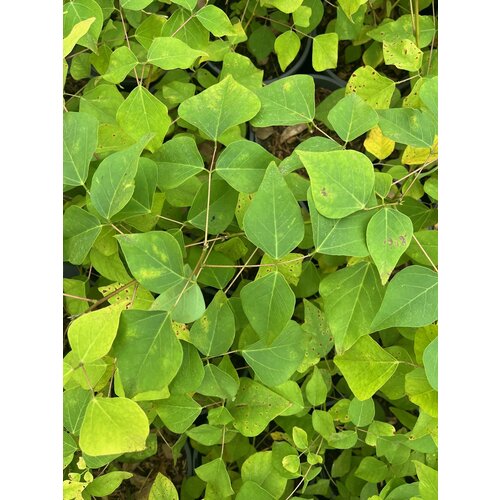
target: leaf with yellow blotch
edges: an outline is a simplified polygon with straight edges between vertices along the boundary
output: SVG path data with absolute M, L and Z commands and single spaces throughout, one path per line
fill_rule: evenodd
M 438 159 L 438 136 L 436 136 L 432 147 L 428 148 L 419 148 L 411 146 L 407 146 L 402 156 L 402 160 L 403 164 L 410 165 L 420 165 L 426 163 L 430 163 Z
M 384 136 L 379 126 L 375 126 L 377 127 L 372 128 L 364 142 L 364 146 L 367 151 L 375 156 L 380 160 L 387 158 L 394 150 L 395 146 L 395 142 L 392 140 Z

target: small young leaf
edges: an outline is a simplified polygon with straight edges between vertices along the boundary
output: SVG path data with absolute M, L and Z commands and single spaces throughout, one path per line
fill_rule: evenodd
M 75 265 L 82 264 L 100 233 L 102 228 L 100 221 L 93 215 L 73 204 L 66 210 L 63 217 L 63 229 L 64 259 Z
M 195 472 L 198 477 L 210 485 L 214 495 L 220 498 L 224 498 L 232 495 L 234 492 L 231 486 L 231 481 L 227 471 L 226 466 L 222 458 L 218 458 L 196 468 Z
M 177 491 L 174 485 L 171 480 L 160 472 L 158 472 L 156 476 L 148 496 L 148 500 L 178 500 L 179 498 Z
M 306 450 L 308 447 L 309 442 L 307 432 L 303 429 L 299 427 L 294 426 L 292 430 L 292 433 L 293 441 L 296 446 L 299 450 Z
M 186 69 L 191 67 L 199 57 L 208 55 L 204 52 L 192 48 L 181 40 L 171 37 L 158 37 L 153 39 L 148 51 L 147 58 L 149 63 L 159 67 L 164 70 L 182 69 Z
M 97 456 L 139 451 L 144 450 L 146 446 L 146 439 L 149 433 L 149 424 L 147 416 L 138 404 L 129 399 L 123 398 L 112 398 L 94 397 L 88 405 L 82 425 L 80 435 L 79 445 L 83 452 L 92 456 Z
M 249 240 L 275 259 L 280 259 L 297 247 L 304 235 L 304 225 L 302 216 L 299 206 L 276 165 L 272 162 L 267 169 L 263 180 L 250 206 L 244 215 L 243 226 L 244 230 Z
M 348 413 L 350 420 L 355 426 L 360 427 L 365 427 L 369 425 L 373 420 L 375 416 L 375 406 L 372 398 L 362 401 L 361 401 L 356 398 L 354 398 L 349 405 Z
M 368 482 L 373 483 L 377 483 L 381 482 L 386 478 L 388 473 L 388 469 L 387 465 L 383 462 L 379 460 L 374 457 L 364 457 L 355 472 L 356 477 Z
M 338 57 L 338 44 L 339 38 L 337 33 L 328 33 L 317 35 L 313 38 L 312 53 L 312 65 L 315 71 L 321 72 L 327 69 L 332 69 L 337 67 Z
M 384 136 L 379 126 L 375 126 L 369 133 L 364 141 L 363 145 L 367 151 L 375 156 L 380 160 L 384 159 L 391 155 L 394 150 L 395 146 L 395 142 L 391 139 Z
M 158 415 L 168 429 L 174 433 L 181 434 L 185 432 L 192 424 L 201 412 L 202 407 L 187 394 L 176 394 L 170 396 L 168 399 L 155 402 L 155 407 Z
M 133 477 L 133 474 L 123 471 L 113 471 L 96 477 L 85 489 L 85 492 L 96 497 L 104 497 L 112 494 L 121 484 L 123 480 Z
M 408 247 L 413 235 L 413 226 L 410 218 L 396 210 L 388 208 L 381 208 L 371 219 L 367 227 L 366 237 L 367 245 L 374 262 L 377 267 L 383 285 L 386 284 L 399 259 Z
M 434 390 L 438 391 L 438 340 L 436 337 L 426 348 L 423 354 L 423 362 L 426 375 L 430 385 Z
M 311 377 L 308 381 L 305 386 L 305 390 L 307 398 L 312 405 L 313 406 L 318 406 L 324 403 L 326 400 L 328 388 L 324 381 L 320 371 L 316 366 L 313 367 L 313 373 Z
M 126 46 L 123 46 L 116 49 L 111 55 L 108 68 L 106 72 L 103 76 L 104 79 L 112 83 L 117 84 L 121 83 L 132 69 L 138 64 L 138 60 L 135 54 Z
M 414 265 L 402 270 L 390 281 L 380 309 L 373 321 L 371 327 L 371 332 L 392 327 L 415 327 L 424 326 L 434 322 L 437 318 L 438 280 L 437 273 L 425 267 Z

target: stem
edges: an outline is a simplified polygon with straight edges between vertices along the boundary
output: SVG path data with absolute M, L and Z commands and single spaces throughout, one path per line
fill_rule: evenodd
M 242 273 L 247 266 L 258 250 L 258 248 L 256 247 L 245 263 L 240 269 L 233 279 L 232 280 L 227 286 L 224 292 L 226 294 Z
M 94 399 L 95 397 L 95 392 L 93 387 L 91 383 L 83 363 L 80 364 L 80 368 L 81 368 L 90 390 L 91 390 L 92 396 Z
M 237 265 L 225 265 L 207 264 L 202 267 L 209 268 L 244 268 L 246 267 L 251 268 L 270 267 L 275 266 L 277 267 L 282 264 L 285 265 L 294 262 L 302 260 L 313 255 L 313 253 L 309 254 L 300 256 L 301 257 L 285 261 L 279 263 L 259 264 L 247 265 L 249 264 Z
M 120 287 L 101 299 L 97 300 L 91 307 L 81 314 L 85 314 L 94 310 L 100 305 L 107 301 L 110 298 L 118 294 L 129 287 L 133 284 L 137 283 L 136 279 L 132 280 L 126 284 Z
M 413 238 L 417 244 L 428 260 L 436 273 L 438 273 L 438 269 L 437 268 L 428 254 L 418 240 L 415 235 L 416 234 L 413 234 Z
M 211 189 L 212 171 L 215 160 L 215 157 L 217 149 L 217 143 L 215 140 L 214 148 L 208 173 L 208 181 L 207 202 L 206 211 L 205 226 L 204 247 L 206 248 L 208 245 L 208 231 L 209 217 L 210 207 Z
M 131 50 L 130 44 L 126 28 L 125 19 L 124 21 L 123 13 L 121 8 L 119 8 L 119 12 L 123 28 L 124 34 L 128 48 Z M 136 79 L 137 85 L 137 86 L 141 86 L 136 69 L 134 66 L 134 74 Z
M 89 302 L 93 303 L 97 301 L 95 299 L 91 299 L 84 297 L 74 295 L 66 293 L 63 293 L 63 296 L 66 297 L 75 299 Z

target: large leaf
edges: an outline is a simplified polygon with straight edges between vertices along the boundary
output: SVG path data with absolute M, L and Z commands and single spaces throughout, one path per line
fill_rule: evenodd
M 235 330 L 235 322 L 234 315 L 225 294 L 220 290 L 212 300 L 202 317 L 194 323 L 190 330 L 190 340 L 200 352 L 207 356 L 218 356 L 224 354 L 229 348 L 234 340 Z
M 377 125 L 378 119 L 378 115 L 368 103 L 355 93 L 351 93 L 342 98 L 328 113 L 328 120 L 342 140 L 348 142 L 353 140 Z
M 392 327 L 418 327 L 427 325 L 437 320 L 438 304 L 438 276 L 436 272 L 422 266 L 414 265 L 408 267 L 397 273 L 389 283 L 385 296 L 379 311 L 373 321 L 371 327 L 371 331 L 381 330 Z
M 68 331 L 68 337 L 71 347 L 79 362 L 84 363 L 90 363 L 99 359 L 106 355 L 110 350 L 117 333 L 120 316 L 123 306 L 121 305 L 114 305 L 84 314 L 75 319 L 70 325 Z
M 134 140 L 138 140 L 147 134 L 155 134 L 147 143 L 145 147 L 152 152 L 158 149 L 162 144 L 167 131 L 171 123 L 171 119 L 168 114 L 168 109 L 163 103 L 142 86 L 139 86 L 134 88 L 117 110 L 116 119 L 119 126 Z
M 94 174 L 90 191 L 90 197 L 93 205 L 100 215 L 108 220 L 122 209 L 123 209 L 133 196 L 135 185 L 134 179 L 137 171 L 140 155 L 149 138 L 150 137 L 146 136 L 141 138 L 137 143 L 121 151 L 111 154 L 102 161 Z
M 270 342 L 277 337 L 292 317 L 295 306 L 295 295 L 281 273 L 277 272 L 273 272 L 255 281 L 249 283 L 242 288 L 240 293 L 242 306 L 245 313 L 251 325 L 260 338 Z
M 315 87 L 313 78 L 309 75 L 295 75 L 288 77 L 282 78 L 258 90 L 256 93 L 262 104 L 259 112 L 251 122 L 254 127 L 262 127 L 282 125 L 293 125 L 312 122 L 315 115 Z
M 270 162 L 276 160 L 274 156 L 256 142 L 245 140 L 233 142 L 226 147 L 217 160 L 216 167 L 217 173 L 232 187 L 239 192 L 248 193 L 253 193 L 257 191 L 264 177 L 267 168 Z
M 257 436 L 264 430 L 271 420 L 282 413 L 291 405 L 286 399 L 267 388 L 261 384 L 250 379 L 244 377 L 240 379 L 240 387 L 235 400 L 227 407 L 235 419 L 233 423 L 235 428 L 244 436 L 249 437 Z
M 178 109 L 179 116 L 184 120 L 193 125 L 212 140 L 217 141 L 222 134 L 232 127 L 246 122 L 255 116 L 261 107 L 259 99 L 255 94 L 235 81 L 232 76 L 228 75 L 220 83 L 213 85 L 201 93 L 182 102 Z
M 164 70 L 183 69 L 190 68 L 199 57 L 207 54 L 202 51 L 194 49 L 179 39 L 171 37 L 159 37 L 154 38 L 149 48 L 147 57 L 149 63 L 159 67 Z
M 100 233 L 102 228 L 100 221 L 93 215 L 73 204 L 66 210 L 63 217 L 63 232 L 64 254 L 64 259 L 75 265 L 82 264 Z
M 120 379 L 125 395 L 138 401 L 145 400 L 161 399 L 169 396 L 168 386 L 175 376 L 182 362 L 183 352 L 181 345 L 172 328 L 170 317 L 162 312 L 131 310 L 123 313 L 116 339 L 113 345 L 112 355 L 117 359 L 116 365 L 119 371 Z
M 75 186 L 84 185 L 88 175 L 89 165 L 95 151 L 97 147 L 99 122 L 96 118 L 85 113 L 68 112 L 63 115 L 63 144 L 64 148 L 63 167 L 63 181 L 66 186 Z
M 374 340 L 369 336 L 364 336 L 359 339 L 350 349 L 343 354 L 335 356 L 334 361 L 342 373 L 356 398 L 363 401 L 372 397 L 390 378 L 396 371 L 399 361 L 386 351 Z
M 366 227 L 372 215 L 370 211 L 359 211 L 341 219 L 334 219 L 328 218 L 320 214 L 317 210 L 310 189 L 307 196 L 313 235 L 314 244 L 316 252 L 328 255 L 336 255 L 362 257 L 368 256 L 369 252 L 366 243 Z
M 149 422 L 147 416 L 138 404 L 129 399 L 123 398 L 111 398 L 95 397 L 88 405 L 81 428 L 79 444 L 82 451 L 90 456 L 98 456 L 140 451 L 146 449 L 146 439 L 149 433 Z
M 362 98 L 374 109 L 385 109 L 389 108 L 392 96 L 395 89 L 395 82 L 388 78 L 379 74 L 376 70 L 369 66 L 364 66 L 354 71 L 346 85 L 346 95 L 355 93 Z
M 263 180 L 250 206 L 246 211 L 243 222 L 243 228 L 249 240 L 275 259 L 280 259 L 297 247 L 304 235 L 304 224 L 300 209 L 293 195 L 273 161 L 267 169 Z
M 438 472 L 434 469 L 418 461 L 414 460 L 413 463 L 414 463 L 419 481 L 419 491 L 421 496 L 423 500 L 438 500 Z
M 269 386 L 277 386 L 287 381 L 296 370 L 304 358 L 306 339 L 303 331 L 297 323 L 290 321 L 280 334 L 269 345 L 265 340 L 261 340 L 243 349 L 242 353 L 244 358 L 257 375 L 260 381 Z
M 149 290 L 158 293 L 162 293 L 184 281 L 184 275 L 182 253 L 178 241 L 171 234 L 161 231 L 152 231 L 142 234 L 125 234 L 116 236 L 120 245 L 132 275 L 137 279 L 139 283 Z
M 382 284 L 385 285 L 400 258 L 407 249 L 413 235 L 413 225 L 410 218 L 398 211 L 390 208 L 384 207 L 379 210 L 370 220 L 367 227 L 366 238 L 367 245 L 371 256 L 379 272 Z
M 405 108 L 379 110 L 379 125 L 384 135 L 385 136 L 397 142 L 420 148 L 428 148 L 432 147 L 437 131 L 436 121 L 428 111 L 423 112 L 417 109 Z
M 158 165 L 158 187 L 164 191 L 176 188 L 192 177 L 201 172 L 204 168 L 204 163 L 195 141 L 192 137 L 184 136 L 175 136 L 174 138 L 164 143 L 151 157 Z
M 369 159 L 361 153 L 351 150 L 340 150 L 342 151 L 319 152 L 312 152 L 300 151 L 298 154 L 306 169 L 311 180 L 311 192 L 318 212 L 323 216 L 334 219 L 340 219 L 365 208 L 369 200 L 373 190 L 375 179 L 373 167 Z
M 324 300 L 324 306 L 329 326 L 334 337 L 336 352 L 341 355 L 347 350 L 361 337 L 370 333 L 370 326 L 381 305 L 383 296 L 383 289 L 374 266 L 367 262 L 361 262 L 356 265 L 339 270 L 327 276 L 320 284 L 320 293 Z

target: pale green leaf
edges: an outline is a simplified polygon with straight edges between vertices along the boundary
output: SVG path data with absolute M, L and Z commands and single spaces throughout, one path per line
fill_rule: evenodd
M 156 476 L 148 496 L 148 500 L 178 500 L 179 496 L 175 487 L 171 480 L 160 472 L 158 472 Z
M 355 476 L 361 479 L 370 483 L 380 483 L 387 477 L 388 473 L 388 468 L 386 464 L 380 460 L 379 460 L 374 457 L 364 457 L 361 461 L 355 472 Z
M 123 398 L 111 398 L 95 397 L 88 405 L 81 428 L 79 444 L 83 452 L 92 456 L 107 455 L 145 450 L 146 445 L 146 439 L 149 433 L 149 424 L 147 416 L 138 404 L 129 399 Z
M 337 33 L 327 33 L 314 36 L 312 44 L 312 65 L 315 71 L 321 72 L 327 69 L 333 69 L 337 67 L 338 59 L 338 44 L 339 38 Z
M 72 0 L 64 4 L 63 29 L 63 37 L 67 38 L 71 33 L 74 27 L 83 21 L 87 21 L 92 18 L 96 20 L 90 24 L 87 31 L 82 37 L 78 39 L 78 45 L 88 48 L 97 53 L 97 42 L 101 32 L 103 24 L 103 15 L 102 10 L 98 3 L 93 0 Z
M 221 37 L 234 34 L 234 29 L 230 20 L 226 14 L 222 9 L 210 4 L 211 5 L 206 5 L 196 12 L 196 17 L 205 28 L 216 37 Z
M 285 71 L 287 67 L 291 64 L 296 57 L 300 49 L 301 45 L 300 39 L 294 31 L 290 30 L 283 33 L 277 37 L 274 43 L 274 50 L 277 56 L 280 67 L 282 71 Z
M 234 52 L 228 52 L 225 56 L 224 54 L 222 69 L 220 75 L 221 82 L 226 76 L 231 75 L 235 81 L 253 91 L 257 89 L 261 88 L 263 80 L 263 70 L 257 68 L 249 58 Z
M 158 149 L 163 142 L 166 133 L 171 123 L 167 107 L 143 86 L 135 87 L 118 109 L 116 115 L 116 119 L 119 126 L 132 138 L 138 141 L 146 134 L 155 134 L 146 144 L 145 148 L 152 152 Z
M 125 471 L 112 471 L 94 478 L 92 482 L 85 488 L 85 492 L 96 497 L 104 497 L 112 494 L 121 484 L 125 480 L 133 477 L 133 474 Z
M 64 259 L 75 265 L 82 264 L 100 233 L 102 228 L 100 221 L 93 215 L 73 204 L 66 210 L 63 217 L 63 231 Z
M 259 112 L 251 122 L 254 127 L 262 127 L 282 125 L 294 125 L 313 122 L 315 114 L 315 86 L 313 78 L 309 75 L 295 75 L 280 79 L 256 91 L 256 93 L 262 104 Z
M 413 225 L 410 218 L 398 211 L 394 209 L 384 207 L 377 211 L 368 223 L 366 235 L 366 242 L 372 258 L 379 272 L 382 283 L 385 286 L 400 258 L 408 247 L 413 235 Z
M 438 77 L 433 77 L 433 78 L 425 80 L 421 87 L 419 91 L 418 96 L 427 109 L 434 117 L 437 121 L 438 115 Z
M 422 64 L 423 53 L 412 40 L 406 39 L 395 41 L 388 41 L 384 40 L 383 45 L 383 50 L 384 60 L 387 65 L 393 65 L 400 69 L 412 72 L 419 70 Z
M 66 430 L 75 435 L 79 434 L 86 408 L 92 397 L 92 395 L 89 390 L 86 390 L 80 387 L 76 387 L 63 392 L 63 424 Z
M 232 76 L 230 74 L 219 83 L 212 86 L 195 96 L 188 99 L 181 104 L 178 109 L 179 116 L 184 120 L 193 125 L 212 140 L 217 141 L 223 133 L 232 127 L 248 121 L 256 115 L 261 106 L 259 99 L 255 94 L 235 81 Z
M 314 366 L 312 375 L 305 385 L 306 396 L 308 400 L 312 406 L 317 406 L 325 403 L 327 395 L 328 388 L 324 380 L 320 370 L 315 366 Z
M 125 395 L 138 401 L 145 400 L 161 399 L 169 396 L 168 386 L 175 376 L 182 362 L 183 351 L 181 345 L 172 328 L 171 319 L 165 313 L 161 312 L 132 310 L 123 312 L 117 336 L 113 345 L 112 355 L 117 359 L 116 364 Z
M 362 401 L 371 398 L 385 383 L 395 372 L 399 363 L 393 356 L 386 351 L 374 340 L 369 336 L 363 336 L 347 351 L 341 355 L 337 355 L 334 359 L 334 363 L 339 367 L 355 397 Z
M 422 500 L 438 500 L 438 472 L 434 469 L 418 461 L 414 460 L 413 463 L 414 463 L 419 481 L 419 489 Z
M 424 368 L 416 368 L 405 375 L 405 391 L 410 401 L 414 403 L 420 407 L 422 411 L 435 418 L 438 418 L 438 392 L 432 388 L 428 381 Z
M 191 67 L 199 57 L 208 55 L 204 52 L 192 48 L 181 40 L 171 37 L 158 37 L 153 39 L 152 43 L 149 48 L 147 56 L 148 63 L 155 65 L 165 70 L 182 69 L 186 69 Z
M 347 95 L 338 102 L 331 110 L 328 114 L 328 120 L 342 140 L 348 142 L 360 136 L 377 125 L 378 119 L 378 115 L 365 100 L 360 97 L 357 94 L 353 93 Z
M 285 489 L 287 481 L 273 466 L 272 459 L 272 451 L 256 452 L 249 456 L 243 463 L 241 467 L 241 477 L 244 483 L 251 481 L 259 485 L 273 498 L 279 498 L 283 493 Z
M 231 486 L 231 481 L 224 462 L 220 457 L 196 468 L 195 471 L 196 475 L 211 486 L 214 496 L 220 498 L 224 498 L 232 495 L 234 492 Z
M 392 327 L 415 327 L 424 326 L 434 322 L 437 318 L 438 280 L 437 273 L 425 267 L 414 265 L 406 268 L 396 274 L 389 284 L 380 309 L 373 321 L 371 327 L 371 331 L 381 330 Z
M 354 93 L 361 97 L 374 109 L 384 109 L 389 108 L 392 96 L 395 89 L 395 83 L 390 79 L 382 75 L 370 66 L 364 66 L 354 71 L 346 85 L 346 95 Z
M 103 76 L 104 79 L 112 83 L 117 84 L 121 83 L 132 69 L 138 64 L 138 60 L 135 54 L 127 46 L 123 46 L 116 49 L 111 55 L 108 68 L 106 72 Z
M 434 390 L 438 391 L 438 340 L 436 337 L 426 348 L 423 354 L 423 362 L 426 375 L 430 385 Z
M 365 427 L 372 423 L 375 416 L 375 407 L 374 402 L 372 398 L 362 401 L 361 401 L 356 398 L 354 398 L 349 405 L 348 413 L 350 421 L 357 427 Z
M 352 20 L 352 15 L 356 13 L 362 5 L 366 3 L 369 0 L 339 0 L 339 4 L 344 12 L 348 18 Z
M 246 211 L 243 222 L 243 228 L 249 240 L 275 259 L 280 259 L 297 247 L 304 235 L 304 224 L 300 209 L 293 195 L 273 161 L 267 169 L 263 180 L 250 206 Z
M 123 306 L 118 305 L 107 307 L 81 315 L 70 324 L 68 331 L 68 338 L 72 349 L 77 357 L 78 361 L 82 363 L 90 363 L 99 359 L 106 355 L 110 350 L 117 333 L 120 316 Z
M 342 151 L 319 152 L 312 152 L 300 151 L 298 154 L 306 169 L 311 180 L 311 192 L 318 212 L 323 216 L 334 219 L 340 219 L 365 208 L 370 199 L 373 189 L 375 180 L 373 167 L 371 161 L 363 154 L 353 150 L 340 150 Z
M 95 117 L 82 112 L 69 112 L 63 114 L 63 145 L 64 149 L 63 166 L 63 181 L 66 186 L 75 186 L 84 185 L 88 175 L 89 165 L 92 159 L 97 146 L 98 136 L 98 128 L 99 124 Z
M 206 364 L 204 370 L 204 377 L 201 385 L 197 390 L 198 393 L 208 396 L 218 397 L 225 399 L 234 399 L 239 387 L 239 380 L 221 369 L 220 367 L 213 364 Z
M 63 40 L 63 57 L 65 58 L 72 51 L 74 47 L 83 36 L 86 35 L 92 25 L 96 20 L 95 16 L 90 18 L 79 22 L 73 26 L 70 32 Z
M 143 9 L 149 5 L 154 1 L 152 0 L 120 0 L 120 4 L 122 8 L 134 11 L 138 11 Z
M 179 434 L 184 433 L 192 424 L 199 415 L 201 413 L 202 407 L 187 394 L 176 394 L 170 396 L 168 399 L 154 402 L 159 417 L 170 431 Z

